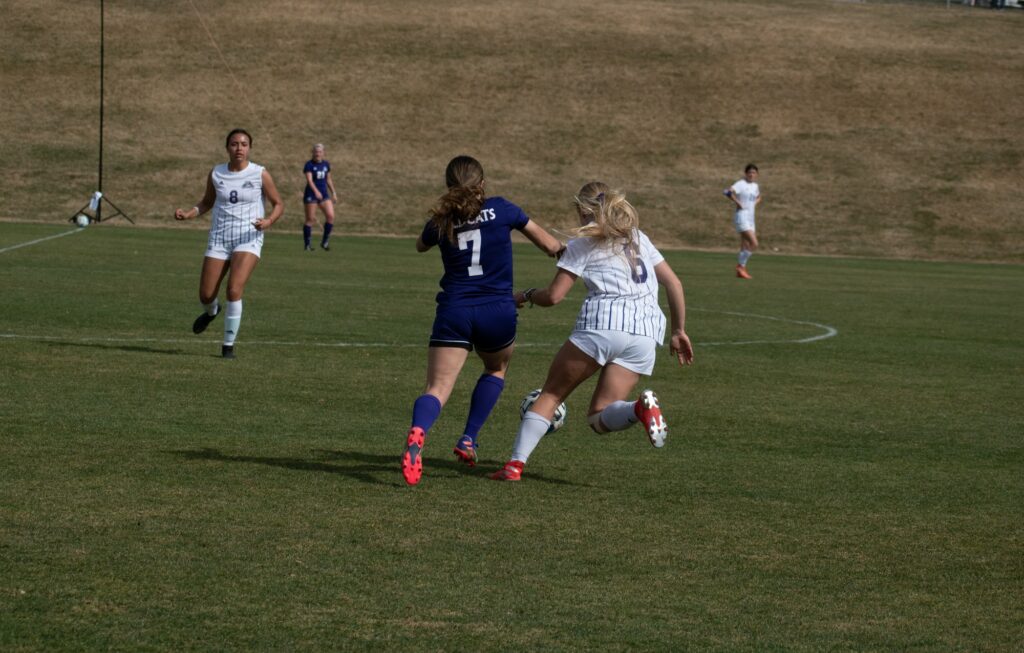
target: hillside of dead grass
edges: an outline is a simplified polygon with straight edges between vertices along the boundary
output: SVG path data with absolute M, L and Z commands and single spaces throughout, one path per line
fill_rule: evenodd
M 288 204 L 283 229 L 297 229 L 302 221 L 302 166 L 312 142 L 325 142 L 341 198 L 338 214 L 343 232 L 415 234 L 442 185 L 443 166 L 452 155 L 471 152 L 485 164 L 492 193 L 506 195 L 543 223 L 563 229 L 571 226 L 570 198 L 582 183 L 597 177 L 626 190 L 639 208 L 644 228 L 662 246 L 733 249 L 730 210 L 720 194 L 750 160 L 760 164 L 765 199 L 757 220 L 763 247 L 787 253 L 1024 262 L 1024 216 L 1016 186 L 1024 171 L 1024 11 L 991 12 L 939 3 L 910 5 L 816 1 L 532 2 L 521 0 L 499 3 L 385 1 L 372 3 L 179 0 L 148 2 L 106 1 L 105 192 L 140 223 L 169 225 L 174 207 L 190 207 L 201 195 L 207 169 L 224 158 L 223 137 L 230 128 L 243 125 L 254 133 L 253 159 L 269 167 Z M 22 220 L 63 221 L 84 203 L 96 184 L 99 3 L 50 0 L 11 0 L 0 18 L 5 107 L 0 117 L 2 217 Z

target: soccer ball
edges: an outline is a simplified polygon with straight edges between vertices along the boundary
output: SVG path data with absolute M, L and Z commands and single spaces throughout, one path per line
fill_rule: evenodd
M 82 214 L 78 214 L 75 219 L 75 223 L 80 227 L 85 227 L 89 226 L 90 222 L 89 216 Z
M 567 409 L 564 402 L 557 406 L 551 421 L 547 434 L 558 430 L 564 425 L 567 417 Z M 527 394 L 522 401 L 520 407 L 520 411 L 521 419 L 529 411 L 541 393 L 542 389 L 538 388 Z

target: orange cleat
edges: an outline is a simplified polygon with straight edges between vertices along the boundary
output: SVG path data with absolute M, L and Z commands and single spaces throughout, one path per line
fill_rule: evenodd
M 663 447 L 668 430 L 667 424 L 661 412 L 657 398 L 654 392 L 650 390 L 644 390 L 634 406 L 635 413 L 647 432 L 650 443 L 657 448 Z
M 752 279 L 752 277 L 746 270 L 745 266 L 737 264 L 736 269 L 736 277 L 744 279 Z
M 422 463 L 421 456 L 425 439 L 425 433 L 420 427 L 413 427 L 408 431 L 406 449 L 402 459 L 402 472 L 405 480 L 408 485 L 415 485 L 419 483 L 422 473 Z
M 475 467 L 477 460 L 476 444 L 470 436 L 463 436 L 452 450 L 458 459 L 466 464 L 470 467 Z
M 520 481 L 522 474 L 524 465 L 521 461 L 511 460 L 500 470 L 489 475 L 492 480 L 505 481 Z

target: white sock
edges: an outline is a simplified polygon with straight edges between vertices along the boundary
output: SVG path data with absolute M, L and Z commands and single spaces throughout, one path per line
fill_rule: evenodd
M 233 346 L 236 338 L 240 323 L 242 314 L 242 299 L 235 301 L 228 301 L 226 307 L 226 314 L 224 324 L 224 340 L 223 344 L 227 346 Z
M 751 257 L 753 252 L 749 250 L 740 250 L 738 257 L 738 261 L 740 265 L 745 267 L 747 262 Z
M 549 429 L 551 422 L 533 411 L 527 411 L 523 417 L 513 447 L 511 459 L 525 463 L 532 452 Z
M 601 411 L 600 416 L 601 422 L 608 431 L 619 431 L 627 429 L 639 421 L 635 413 L 635 402 L 627 401 L 616 401 L 609 405 Z
M 219 310 L 219 303 L 216 297 L 212 302 L 208 304 L 202 304 L 204 311 L 210 316 L 214 316 L 218 314 Z

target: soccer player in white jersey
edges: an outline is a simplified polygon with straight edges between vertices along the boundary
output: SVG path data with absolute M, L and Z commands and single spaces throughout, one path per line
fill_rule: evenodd
M 199 293 L 204 312 L 193 322 L 193 333 L 201 334 L 220 312 L 218 297 L 221 281 L 228 276 L 227 297 L 222 354 L 223 358 L 235 358 L 234 345 L 241 319 L 244 287 L 260 259 L 265 231 L 283 215 L 283 204 L 270 174 L 261 166 L 249 160 L 252 138 L 245 129 L 234 129 L 226 137 L 226 146 L 229 162 L 215 166 L 207 177 L 206 191 L 202 199 L 189 210 L 175 209 L 176 220 L 195 219 L 212 208 L 213 212 L 201 274 Z M 265 215 L 265 200 L 273 206 L 270 215 Z
M 758 176 L 758 169 L 755 164 L 751 163 L 745 167 L 744 178 L 735 182 L 724 194 L 736 207 L 734 215 L 734 226 L 740 238 L 740 248 L 736 270 L 737 277 L 744 279 L 752 279 L 746 268 L 748 261 L 758 246 L 755 224 L 755 211 L 757 206 L 763 199 L 757 182 Z
M 653 390 L 643 390 L 636 401 L 628 401 L 641 377 L 653 373 L 656 346 L 663 342 L 667 322 L 658 302 L 659 285 L 665 287 L 671 315 L 670 349 L 681 365 L 693 363 L 693 347 L 685 331 L 685 303 L 682 285 L 675 273 L 639 227 L 637 212 L 621 192 L 613 191 L 600 181 L 585 184 L 575 199 L 581 226 L 557 264 L 558 269 L 548 288 L 529 290 L 515 294 L 517 305 L 553 306 L 561 301 L 581 276 L 588 291 L 573 331 L 552 362 L 541 393 L 522 419 L 510 459 L 502 469 L 490 476 L 494 480 L 520 481 L 526 460 L 549 429 L 555 409 L 584 381 L 601 371 L 588 412 L 589 425 L 596 433 L 620 432 L 641 421 L 653 446 L 662 447 L 668 428 Z

